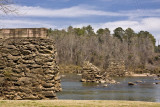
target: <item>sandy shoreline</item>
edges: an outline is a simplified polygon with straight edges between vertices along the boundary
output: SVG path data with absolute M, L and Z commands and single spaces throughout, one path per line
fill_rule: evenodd
M 128 76 L 135 77 L 153 77 L 157 75 L 154 74 L 145 73 L 141 74 L 132 74 Z
M 14 107 L 125 107 L 123 106 L 128 107 L 160 107 L 160 103 L 152 102 L 133 101 L 122 101 L 106 100 L 0 100 L 0 106 L 3 107 L 13 107 L 14 104 Z

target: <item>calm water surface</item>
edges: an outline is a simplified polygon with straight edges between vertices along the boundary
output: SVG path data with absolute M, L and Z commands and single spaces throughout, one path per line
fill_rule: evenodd
M 83 83 L 79 82 L 81 78 L 82 77 L 75 74 L 65 74 L 66 76 L 67 77 L 63 77 L 61 82 L 63 90 L 62 92 L 57 93 L 58 98 L 60 99 L 64 99 L 83 100 L 124 100 L 139 101 L 143 101 L 160 102 L 160 85 L 156 85 L 152 83 L 157 82 L 159 81 L 154 79 L 153 77 L 130 77 L 116 78 L 114 79 L 121 83 L 119 84 L 109 85 L 106 87 L 103 86 L 103 84 L 99 84 L 89 83 L 91 84 Z M 138 80 L 143 81 L 143 83 L 138 83 L 137 85 L 133 86 L 128 86 L 128 82 L 134 82 Z

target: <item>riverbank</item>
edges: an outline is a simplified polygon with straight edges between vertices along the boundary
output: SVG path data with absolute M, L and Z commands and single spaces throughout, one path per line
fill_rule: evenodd
M 155 74 L 144 73 L 140 74 L 134 74 L 134 73 L 128 76 L 135 77 L 153 77 L 157 75 Z
M 0 101 L 0 106 L 3 107 L 14 107 L 12 106 L 17 107 L 63 107 L 61 106 L 66 107 L 106 107 L 104 106 L 111 107 L 125 107 L 123 106 L 128 107 L 160 107 L 160 103 L 147 102 L 133 101 L 117 101 L 101 100 L 31 100 L 33 101 L 29 100 L 9 100 L 3 101 L 5 100 L 1 101 L 3 100 Z
M 128 77 L 128 76 L 133 77 L 144 77 L 148 76 L 150 77 L 155 76 L 159 74 L 160 74 L 160 68 L 150 69 L 151 70 L 147 69 L 142 69 L 138 68 L 136 69 L 129 69 L 122 73 L 123 72 L 116 71 L 115 73 L 113 68 L 112 71 L 113 72 L 109 72 L 106 68 L 106 70 L 102 69 L 101 70 L 108 73 L 108 75 L 114 77 L 121 76 L 123 75 L 121 74 L 125 74 L 123 76 Z M 82 66 L 72 65 L 66 65 L 60 64 L 59 66 L 60 72 L 62 75 L 67 73 L 74 74 L 82 74 L 83 72 L 83 68 Z

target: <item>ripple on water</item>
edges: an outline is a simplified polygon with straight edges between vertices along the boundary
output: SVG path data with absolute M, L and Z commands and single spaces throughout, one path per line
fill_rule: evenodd
M 145 101 L 160 102 L 160 94 L 159 89 L 160 91 L 160 85 L 158 85 L 152 84 L 155 82 L 157 82 L 157 79 L 156 81 L 151 77 L 131 77 L 117 78 L 113 78 L 120 82 L 120 84 L 117 84 L 109 85 L 106 87 L 100 84 L 90 83 L 83 83 L 79 82 L 81 78 L 81 76 L 75 74 L 69 75 L 71 74 L 64 74 L 66 75 L 63 79 L 62 77 L 62 82 L 61 82 L 63 90 L 62 92 L 57 93 L 58 98 L 61 99 L 65 99 L 84 100 L 122 100 L 141 101 Z M 142 81 L 142 83 L 137 83 L 137 85 L 133 86 L 128 86 L 128 82 L 133 82 L 137 81 L 138 80 Z

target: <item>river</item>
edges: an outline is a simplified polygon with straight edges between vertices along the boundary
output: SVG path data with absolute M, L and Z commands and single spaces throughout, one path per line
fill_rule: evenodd
M 103 86 L 103 84 L 87 83 L 82 83 L 80 82 L 81 76 L 79 76 L 75 74 L 64 74 L 67 76 L 63 77 L 61 82 L 63 91 L 58 93 L 57 94 L 58 99 L 62 99 L 71 100 L 69 99 L 76 100 L 121 100 L 140 101 L 159 102 L 160 102 L 160 85 L 156 85 L 152 83 L 156 82 L 160 82 L 160 81 L 156 80 L 155 81 L 153 77 L 123 77 L 113 78 L 117 81 L 121 83 L 119 84 L 111 84 L 106 87 Z M 138 83 L 137 85 L 132 86 L 128 86 L 128 82 L 133 82 L 137 81 L 138 80 L 142 81 L 142 83 Z

